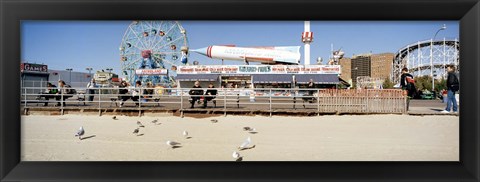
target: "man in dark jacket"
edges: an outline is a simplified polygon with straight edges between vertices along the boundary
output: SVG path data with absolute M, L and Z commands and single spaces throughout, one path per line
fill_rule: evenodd
M 400 81 L 400 85 L 403 91 L 404 91 L 404 95 L 407 96 L 407 104 L 406 108 L 408 112 L 409 109 L 409 105 L 410 99 L 414 97 L 416 93 L 415 82 L 413 76 L 409 73 L 407 68 L 403 68 L 402 71 L 402 73 Z
M 205 94 L 206 95 L 204 101 L 204 106 L 202 107 L 206 108 L 207 106 L 207 102 L 212 100 L 216 97 L 217 93 L 217 91 L 214 86 L 213 83 L 210 83 L 207 90 Z
M 189 93 L 191 96 L 192 101 L 191 102 L 191 107 L 189 108 L 193 108 L 194 107 L 194 103 L 199 100 L 200 100 L 201 95 L 203 95 L 203 89 L 201 89 L 202 87 L 200 85 L 199 81 L 196 81 L 193 87 L 189 92 Z
M 400 80 L 400 84 L 403 91 L 404 89 L 404 91 L 408 97 L 413 98 L 415 94 L 416 91 L 414 77 L 409 73 L 407 68 L 403 68 L 402 71 L 401 79 Z
M 447 85 L 447 105 L 445 110 L 440 112 L 445 113 L 449 113 L 450 111 L 450 106 L 453 105 L 453 112 L 456 113 L 458 112 L 457 101 L 456 103 L 455 92 L 457 92 L 459 89 L 459 81 L 458 77 L 455 73 L 455 68 L 453 65 L 449 65 L 447 68 L 448 74 L 446 83 Z

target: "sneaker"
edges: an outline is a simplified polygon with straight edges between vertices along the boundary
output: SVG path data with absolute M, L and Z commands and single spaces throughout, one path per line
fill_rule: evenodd
M 458 111 L 455 111 L 452 113 L 457 114 L 458 114 Z
M 444 111 L 441 111 L 441 113 L 450 113 L 450 112 L 446 110 L 442 110 Z

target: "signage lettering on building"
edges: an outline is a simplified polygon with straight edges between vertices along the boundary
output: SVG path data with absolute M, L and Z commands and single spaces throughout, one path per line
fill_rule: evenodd
M 48 66 L 46 65 L 37 64 L 25 63 L 21 63 L 21 72 L 25 72 L 23 71 L 30 72 L 46 72 L 44 73 L 48 72 Z
M 168 73 L 167 69 L 139 69 L 135 70 L 136 75 L 166 75 Z M 197 70 L 200 71 L 202 70 Z M 196 69 L 195 71 L 197 71 Z
M 197 65 L 195 66 L 179 66 L 177 73 L 180 74 L 340 74 L 341 70 L 339 65 L 305 65 L 307 66 L 299 65 L 230 65 L 226 66 L 222 65 Z

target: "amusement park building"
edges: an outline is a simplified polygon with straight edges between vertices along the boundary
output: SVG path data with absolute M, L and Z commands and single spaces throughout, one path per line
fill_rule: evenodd
M 72 71 L 62 70 L 52 70 L 48 69 L 48 65 L 32 63 L 24 62 L 26 63 L 21 63 L 21 69 L 22 87 L 45 87 L 48 81 L 56 85 L 57 85 L 58 80 L 64 80 L 68 84 L 69 84 L 73 87 L 84 87 L 89 80 L 93 77 L 93 73 L 91 74 L 83 72 Z
M 68 84 L 69 84 L 73 87 L 85 87 L 88 82 L 90 81 L 93 76 L 93 73 L 89 75 L 89 73 L 75 71 L 71 71 L 71 78 L 70 75 L 70 71 L 64 70 L 49 70 L 49 77 L 48 81 L 57 85 L 58 80 L 63 80 Z

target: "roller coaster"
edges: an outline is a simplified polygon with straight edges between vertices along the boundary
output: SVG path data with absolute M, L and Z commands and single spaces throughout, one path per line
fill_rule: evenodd
M 459 51 L 460 45 L 458 39 L 448 39 L 444 38 L 443 40 L 433 40 L 431 39 L 417 42 L 406 46 L 400 49 L 396 54 L 393 61 L 392 67 L 391 80 L 397 84 L 400 82 L 400 77 L 402 68 L 406 67 L 412 75 L 416 77 L 425 75 L 430 76 L 433 71 L 433 76 L 435 79 L 446 78 L 447 73 L 446 70 L 446 65 L 453 65 L 456 67 L 456 71 L 459 72 Z

